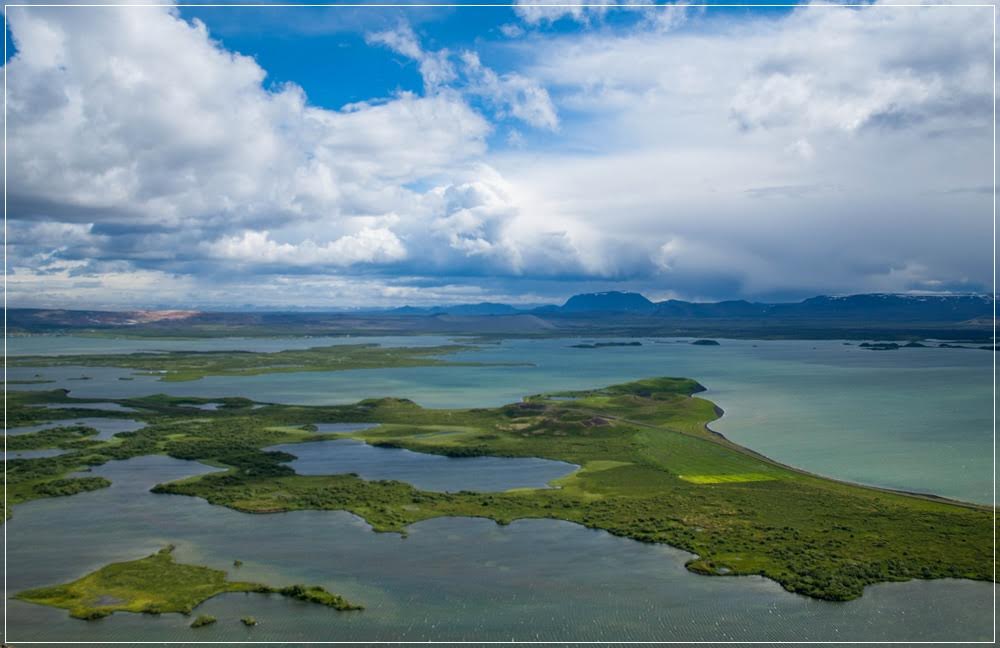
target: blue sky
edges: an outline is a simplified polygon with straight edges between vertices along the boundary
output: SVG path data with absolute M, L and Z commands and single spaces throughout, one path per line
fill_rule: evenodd
M 791 300 L 822 293 L 983 291 L 992 283 L 992 33 L 989 7 L 802 6 L 791 8 L 655 6 L 539 7 L 527 1 L 511 7 L 9 8 L 8 15 L 9 302 L 14 306 L 342 308 L 477 301 L 558 302 L 577 292 L 637 289 L 653 298 Z

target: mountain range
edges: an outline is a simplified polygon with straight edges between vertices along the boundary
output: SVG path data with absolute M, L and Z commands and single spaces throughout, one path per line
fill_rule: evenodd
M 523 306 L 489 302 L 430 307 L 406 306 L 394 309 L 341 312 L 271 311 L 211 312 L 188 310 L 151 310 L 117 311 L 8 308 L 7 314 L 8 331 L 12 334 L 85 331 L 113 333 L 127 329 L 129 335 L 200 337 L 226 335 L 348 335 L 355 336 L 428 334 L 495 336 L 611 336 L 773 338 L 806 339 L 830 338 L 912 340 L 927 338 L 990 341 L 993 336 L 994 297 L 987 295 L 920 296 L 889 294 L 865 294 L 840 297 L 819 296 L 792 303 L 765 303 L 736 300 L 707 303 L 670 300 L 655 302 L 638 293 L 613 291 L 574 295 L 561 305 Z
M 528 308 L 520 308 L 507 304 L 489 302 L 429 307 L 401 307 L 384 312 L 394 315 L 501 315 L 528 314 L 549 316 L 621 314 L 683 319 L 835 319 L 839 320 L 866 319 L 877 321 L 957 322 L 993 317 L 993 298 L 989 295 L 930 295 L 864 294 L 845 296 L 819 296 L 792 303 L 766 303 L 735 300 L 716 302 L 691 302 L 678 300 L 652 301 L 639 293 L 610 291 L 573 295 L 562 306 L 550 305 Z

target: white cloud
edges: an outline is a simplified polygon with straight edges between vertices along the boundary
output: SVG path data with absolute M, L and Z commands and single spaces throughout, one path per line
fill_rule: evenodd
M 513 23 L 508 23 L 500 26 L 500 30 L 503 35 L 509 38 L 517 38 L 524 35 L 525 31 L 521 26 Z
M 223 50 L 200 23 L 187 23 L 167 7 L 78 12 L 53 8 L 11 8 L 8 15 L 18 54 L 8 63 L 8 152 L 12 242 L 23 242 L 18 252 L 26 260 L 38 250 L 90 245 L 95 254 L 137 259 L 190 257 L 199 238 L 229 240 L 242 230 L 294 228 L 298 222 L 321 226 L 320 245 L 303 235 L 287 243 L 306 255 L 288 256 L 289 263 L 312 258 L 335 265 L 397 261 L 407 256 L 398 238 L 389 228 L 357 229 L 350 219 L 400 213 L 419 219 L 425 215 L 410 210 L 421 201 L 416 185 L 436 182 L 484 154 L 491 125 L 454 92 L 422 97 L 404 93 L 385 100 L 356 103 L 338 111 L 310 107 L 302 90 L 293 84 L 266 90 L 265 72 L 253 59 Z M 119 234 L 80 238 L 91 232 L 110 228 Z
M 578 22 L 586 23 L 593 19 L 602 17 L 607 10 L 617 5 L 617 0 L 566 0 L 565 2 L 553 3 L 546 0 L 517 0 L 515 10 L 521 19 L 530 25 L 534 25 L 555 22 L 563 18 L 569 18 Z
M 491 102 L 500 107 L 500 111 L 507 111 L 514 117 L 534 127 L 549 130 L 558 130 L 559 120 L 556 109 L 547 91 L 536 81 L 516 73 L 500 75 L 482 64 L 477 54 L 466 50 L 461 56 L 465 72 L 469 80 L 468 92 L 486 97 Z
M 554 152 L 511 152 L 492 163 L 523 193 L 539 197 L 532 210 L 563 222 L 585 257 L 603 258 L 591 267 L 644 276 L 646 282 L 692 294 L 765 295 L 917 288 L 941 280 L 952 285 L 989 285 L 991 198 L 952 193 L 955 187 L 991 186 L 992 34 L 988 8 L 878 7 L 862 10 L 833 7 L 800 7 L 786 17 L 736 18 L 707 9 L 703 23 L 664 35 L 650 26 L 629 31 L 604 30 L 537 40 L 522 71 L 548 88 L 561 111 L 571 110 L 579 117 L 562 120 L 563 146 Z M 682 247 L 664 259 L 662 246 L 672 240 Z M 586 231 L 600 232 L 599 244 L 587 245 Z M 921 273 L 900 273 L 902 266 L 923 268 Z
M 456 57 L 462 64 L 463 78 L 460 83 L 448 86 L 459 78 L 452 61 L 452 53 L 447 49 L 428 51 L 423 49 L 411 27 L 404 23 L 395 29 L 366 35 L 366 42 L 382 45 L 417 62 L 424 81 L 425 91 L 430 94 L 447 94 L 456 91 L 469 95 L 483 97 L 495 109 L 497 118 L 502 119 L 513 117 L 534 127 L 549 130 L 557 130 L 559 122 L 557 112 L 546 89 L 535 80 L 514 72 L 499 74 L 483 64 L 476 52 L 465 50 Z
M 360 263 L 384 263 L 398 261 L 406 257 L 406 249 L 398 237 L 388 228 L 365 228 L 355 233 L 344 236 L 328 243 L 318 244 L 308 239 L 295 243 L 280 243 L 271 239 L 269 231 L 245 231 L 241 235 L 225 237 L 207 246 L 213 257 L 249 264 L 279 264 L 287 266 L 335 266 L 344 267 Z
M 816 154 L 815 150 L 807 138 L 799 138 L 787 147 L 787 151 L 798 156 L 802 159 L 806 161 L 812 160 Z
M 453 66 L 449 59 L 450 54 L 447 49 L 430 52 L 423 49 L 409 24 L 403 22 L 396 29 L 366 34 L 366 41 L 371 44 L 378 44 L 383 45 L 400 54 L 418 62 L 420 71 L 425 83 L 425 89 L 429 92 L 433 91 L 456 79 L 456 74 Z
M 161 226 L 226 225 L 351 210 L 353 202 L 397 202 L 403 195 L 398 185 L 439 173 L 483 152 L 490 125 L 457 96 L 436 95 L 424 98 L 406 94 L 378 103 L 360 103 L 340 112 L 309 107 L 301 89 L 290 84 L 269 92 L 261 86 L 266 74 L 252 59 L 227 52 L 210 40 L 203 25 L 186 23 L 164 8 L 85 12 L 17 8 L 8 15 L 19 54 L 8 64 L 10 185 L 16 201 L 32 199 L 63 203 L 65 210 L 74 207 L 118 211 L 124 220 L 147 219 Z
M 611 23 L 566 34 L 543 28 L 560 16 L 596 23 L 605 10 L 576 5 L 545 14 L 519 7 L 532 31 L 482 48 L 493 68 L 460 47 L 425 50 L 408 25 L 368 35 L 369 43 L 417 61 L 424 79 L 423 95 L 401 93 L 330 110 L 316 108 L 297 86 L 272 87 L 256 61 L 224 49 L 201 27 L 164 8 L 76 12 L 49 8 L 10 8 L 8 16 L 18 52 L 8 67 L 10 222 L 14 304 L 47 292 L 69 300 L 150 290 L 200 304 L 227 297 L 207 284 L 254 286 L 229 274 L 268 273 L 254 301 L 310 300 L 310 289 L 351 304 L 351 281 L 371 300 L 469 299 L 478 293 L 449 278 L 563 280 L 561 291 L 585 288 L 568 280 L 621 279 L 656 293 L 711 297 L 909 289 L 989 283 L 991 193 L 960 188 L 992 186 L 992 40 L 991 9 L 952 7 L 802 7 L 783 15 L 655 7 L 622 29 Z M 509 148 L 491 152 L 486 143 L 505 139 Z M 134 291 L 124 284 L 135 271 Z
M 637 12 L 639 18 L 646 27 L 651 27 L 660 32 L 666 32 L 676 28 L 686 22 L 688 10 L 692 10 L 687 1 L 658 3 L 653 0 L 570 0 L 556 3 L 547 0 L 516 0 L 515 11 L 522 20 L 530 26 L 548 25 L 565 18 L 587 26 L 602 22 L 610 10 L 631 10 Z

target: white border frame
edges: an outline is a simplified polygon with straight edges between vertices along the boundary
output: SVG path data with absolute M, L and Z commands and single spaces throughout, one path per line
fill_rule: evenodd
M 896 645 L 901 644 L 924 645 L 956 645 L 995 644 L 997 639 L 997 484 L 996 480 L 997 420 L 997 354 L 993 351 L 993 638 L 988 641 L 714 641 L 515 641 L 277 641 L 16 641 L 23 645 L 69 644 L 74 645 L 131 645 L 135 644 L 176 645 L 196 644 L 207 645 L 417 645 L 421 644 L 490 645 L 599 645 L 616 644 L 639 645 L 683 644 L 688 645 Z M 7 8 L 181 8 L 289 8 L 293 7 L 350 8 L 514 8 L 516 3 L 437 3 L 403 4 L 384 3 L 372 4 L 353 3 L 341 4 L 316 3 L 173 3 L 118 4 L 110 2 L 97 4 L 37 3 L 3 3 L 4 43 L 3 84 L 4 91 L 3 110 L 3 209 L 3 321 L 4 337 L 3 352 L 4 450 L 3 500 L 5 512 L 7 508 L 6 432 L 7 426 L 7 72 Z M 809 7 L 839 9 L 847 8 L 930 7 L 992 7 L 993 35 L 993 248 L 993 346 L 997 344 L 997 186 L 996 136 L 997 88 L 997 6 L 996 2 L 950 4 L 869 4 L 865 3 L 837 4 L 772 3 L 764 4 L 729 4 L 721 0 L 719 3 L 637 5 L 550 3 L 529 5 L 533 8 L 589 8 L 639 10 L 662 10 L 665 6 L 711 9 L 748 8 L 800 8 Z M 3 614 L 3 647 L 10 645 L 7 628 L 8 613 L 7 564 L 7 524 L 3 523 Z

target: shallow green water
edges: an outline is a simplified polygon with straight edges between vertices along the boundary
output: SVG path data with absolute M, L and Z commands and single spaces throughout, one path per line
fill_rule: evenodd
M 60 355 L 179 351 L 258 351 L 262 352 L 336 345 L 365 344 L 377 344 L 390 347 L 409 346 L 431 346 L 453 344 L 453 337 L 432 335 L 406 336 L 377 336 L 367 337 L 345 336 L 258 337 L 237 337 L 180 339 L 92 337 L 65 335 L 33 335 L 9 337 L 7 341 L 9 355 Z

